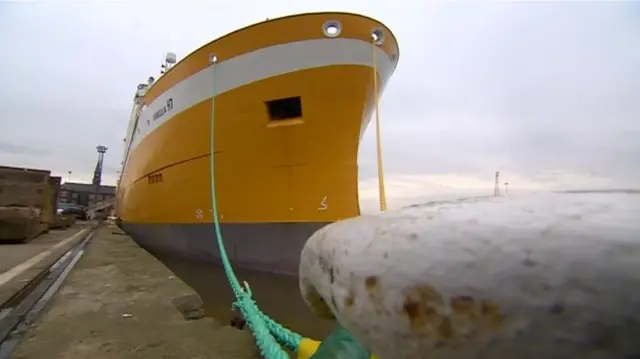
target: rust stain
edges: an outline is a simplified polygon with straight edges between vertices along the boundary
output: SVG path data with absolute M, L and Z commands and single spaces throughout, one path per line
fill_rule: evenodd
M 443 300 L 440 294 L 432 287 L 428 285 L 422 285 L 405 290 L 405 297 L 403 305 L 403 312 L 409 319 L 411 327 L 414 331 L 423 331 L 430 327 L 439 325 L 441 320 L 441 316 L 435 308 L 443 304 Z
M 455 335 L 453 327 L 451 321 L 448 317 L 444 317 L 441 321 L 438 327 L 438 333 L 441 339 L 450 339 L 454 338 Z
M 357 294 L 354 288 L 350 288 L 348 293 L 346 297 L 344 299 L 344 305 L 346 308 L 350 308 L 354 306 L 356 298 L 356 294 Z
M 505 315 L 502 314 L 498 305 L 490 301 L 486 300 L 482 300 L 480 305 L 482 317 L 484 322 L 485 327 L 489 329 L 498 329 L 503 323 L 505 319 Z
M 349 308 L 353 306 L 355 301 L 355 299 L 352 295 L 348 295 L 345 299 L 344 301 L 344 305 Z
M 384 304 L 382 292 L 380 291 L 381 283 L 379 278 L 375 276 L 367 276 L 364 281 L 364 287 L 368 294 L 368 297 L 377 314 L 380 315 L 385 315 L 389 316 L 391 314 Z
M 427 285 L 423 285 L 415 288 L 416 290 L 422 300 L 426 302 L 431 302 L 440 305 L 444 304 L 442 297 L 436 289 L 431 286 Z
M 497 330 L 503 327 L 506 317 L 495 302 L 487 300 L 477 300 L 470 296 L 464 295 L 452 297 L 450 301 L 451 309 L 451 316 L 442 314 L 443 301 L 441 296 L 433 287 L 425 285 L 404 290 L 404 300 L 402 310 L 402 314 L 408 318 L 411 330 L 423 336 L 435 339 L 442 346 L 452 345 L 457 339 L 467 340 L 475 336 L 476 331 L 480 329 L 491 330 Z
M 403 306 L 403 312 L 408 316 L 412 323 L 420 316 L 420 303 L 407 298 L 404 303 Z
M 464 295 L 462 296 L 458 296 L 451 298 L 451 310 L 452 308 L 450 319 L 454 328 L 462 329 L 464 338 L 470 338 L 474 336 L 479 323 L 477 322 L 480 315 L 477 311 L 478 305 L 471 296 Z
M 458 296 L 451 299 L 451 305 L 453 312 L 464 314 L 472 314 L 474 309 L 474 301 L 472 297 L 468 296 Z
M 428 323 L 432 323 L 436 322 L 441 319 L 441 317 L 437 310 L 430 306 L 429 306 L 424 309 L 425 318 Z
M 367 291 L 372 292 L 376 291 L 378 288 L 378 278 L 375 276 L 367 276 L 365 280 L 365 289 L 366 287 Z

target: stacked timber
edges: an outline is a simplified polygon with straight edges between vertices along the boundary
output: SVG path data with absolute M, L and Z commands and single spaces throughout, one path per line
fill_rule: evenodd
M 0 166 L 0 241 L 7 240 L 27 241 L 37 236 L 41 233 L 48 231 L 49 225 L 53 220 L 53 215 L 56 206 L 52 199 L 54 195 L 50 181 L 50 171 L 33 169 Z

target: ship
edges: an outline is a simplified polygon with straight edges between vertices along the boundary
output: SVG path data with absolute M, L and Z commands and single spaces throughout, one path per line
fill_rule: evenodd
M 396 68 L 399 56 L 398 42 L 392 32 L 381 22 L 358 14 L 334 12 L 300 14 L 267 20 L 232 32 L 205 45 L 178 61 L 174 53 L 167 53 L 158 79 L 151 77 L 136 87 L 131 116 L 124 141 L 125 152 L 117 185 L 116 215 L 119 226 L 141 246 L 157 257 L 169 255 L 195 261 L 220 262 L 213 220 L 211 173 L 211 156 L 213 151 L 218 218 L 228 255 L 234 266 L 297 275 L 301 249 L 311 235 L 326 224 L 359 215 L 358 180 L 358 154 L 359 144 L 385 87 Z M 211 125 L 215 134 L 212 148 Z

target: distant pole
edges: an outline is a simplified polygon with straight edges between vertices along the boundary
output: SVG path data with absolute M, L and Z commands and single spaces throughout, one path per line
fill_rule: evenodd
M 495 181 L 494 192 L 494 196 L 499 196 L 500 194 L 499 177 L 500 172 L 498 170 L 495 174 Z
M 508 187 L 509 183 L 507 182 L 504 183 L 505 189 L 505 195 L 509 196 L 508 195 Z
M 72 171 L 68 171 L 68 177 L 67 181 L 70 182 L 71 182 L 71 179 Z
M 101 180 L 103 165 L 104 155 L 108 149 L 106 146 L 100 145 L 96 147 L 98 154 L 98 158 L 94 172 L 94 175 L 92 183 L 95 187 L 96 196 L 100 191 Z

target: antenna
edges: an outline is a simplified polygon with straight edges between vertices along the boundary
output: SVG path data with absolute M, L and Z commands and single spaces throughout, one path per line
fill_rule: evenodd
M 160 73 L 163 74 L 165 73 L 165 68 L 166 66 L 164 62 L 166 57 L 166 53 L 163 52 L 162 54 L 161 61 L 161 69 Z
M 161 74 L 163 74 L 167 72 L 177 61 L 177 57 L 175 53 L 171 52 L 167 52 L 162 61 L 161 68 Z
M 495 183 L 494 192 L 494 196 L 500 196 L 499 176 L 500 172 L 498 170 L 495 174 Z

